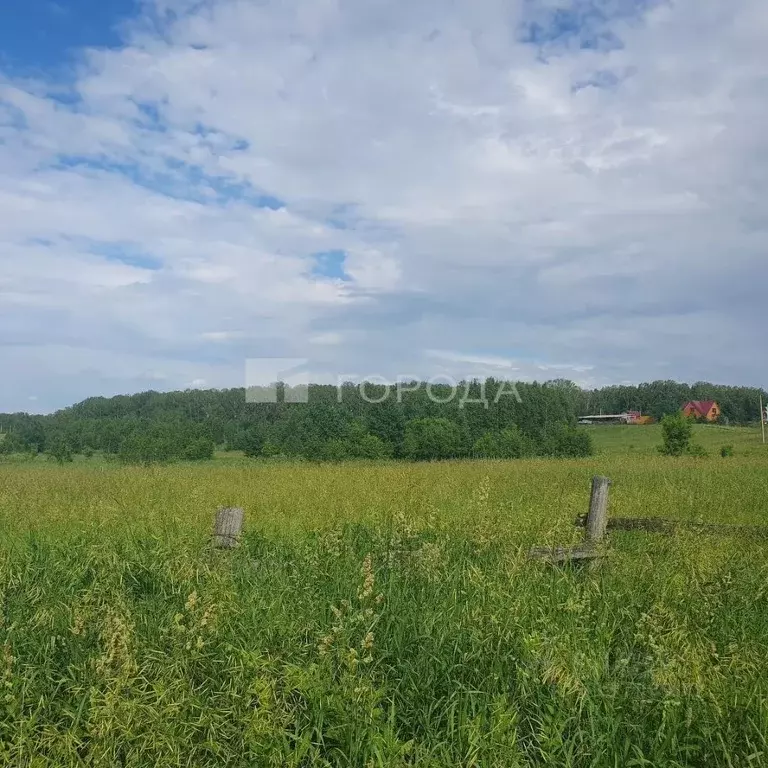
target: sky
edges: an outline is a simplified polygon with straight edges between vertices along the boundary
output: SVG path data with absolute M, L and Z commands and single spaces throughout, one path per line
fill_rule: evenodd
M 245 385 L 246 359 L 295 359 L 310 380 L 495 376 L 525 380 L 571 379 L 586 387 L 664 379 L 766 386 L 768 366 L 763 343 L 768 301 L 768 4 L 763 0 L 194 0 L 5 0 L 0 6 L 0 412 L 48 412 L 94 395 Z

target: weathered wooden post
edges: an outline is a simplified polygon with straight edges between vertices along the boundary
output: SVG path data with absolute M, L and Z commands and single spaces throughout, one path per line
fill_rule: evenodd
M 600 543 L 606 534 L 608 522 L 608 508 L 609 490 L 611 483 L 609 478 L 602 476 L 594 476 L 592 483 L 592 488 L 589 512 L 586 519 L 585 544 L 592 545 Z
M 529 553 L 529 557 L 536 559 L 543 559 L 553 563 L 560 563 L 574 561 L 595 561 L 604 553 L 596 547 L 604 539 L 608 526 L 608 499 L 611 482 L 609 478 L 601 476 L 594 476 L 592 483 L 592 489 L 589 512 L 586 516 L 581 516 L 577 519 L 576 524 L 586 526 L 584 544 L 574 548 L 534 548 Z
M 244 516 L 244 511 L 240 508 L 220 508 L 217 513 L 215 521 L 213 536 L 213 544 L 215 548 L 224 549 L 231 549 L 237 547 L 239 543 L 239 537 L 243 526 Z

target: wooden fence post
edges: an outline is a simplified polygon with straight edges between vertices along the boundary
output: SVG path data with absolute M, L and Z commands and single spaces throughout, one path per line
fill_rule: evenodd
M 601 476 L 594 476 L 592 483 L 592 490 L 588 515 L 577 517 L 576 524 L 585 526 L 585 539 L 583 544 L 574 548 L 535 548 L 529 551 L 529 557 L 535 559 L 544 559 L 551 563 L 560 563 L 574 561 L 594 561 L 590 564 L 591 568 L 604 553 L 596 547 L 605 537 L 608 526 L 608 505 L 609 489 L 611 482 L 609 478 Z
M 243 509 L 239 508 L 220 508 L 217 513 L 215 521 L 213 536 L 213 543 L 215 548 L 226 549 L 231 549 L 237 547 L 239 542 L 239 536 L 243 527 L 244 513 Z
M 589 545 L 597 544 L 602 541 L 606 533 L 608 522 L 608 508 L 609 490 L 611 483 L 610 479 L 603 476 L 595 476 L 593 479 L 589 513 L 586 521 L 585 542 Z

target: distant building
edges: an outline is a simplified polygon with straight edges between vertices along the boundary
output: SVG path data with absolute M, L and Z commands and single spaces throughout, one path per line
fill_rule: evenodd
M 639 411 L 626 411 L 627 422 L 625 423 L 640 425 L 644 425 L 652 423 L 653 419 L 649 416 L 645 416 Z
M 682 413 L 687 417 L 713 422 L 717 421 L 721 414 L 721 409 L 716 401 L 690 401 L 683 406 Z
M 584 425 L 597 424 L 631 424 L 642 425 L 651 423 L 652 419 L 648 416 L 644 416 L 638 411 L 626 411 L 619 414 L 608 414 L 590 415 L 581 417 L 579 423 Z

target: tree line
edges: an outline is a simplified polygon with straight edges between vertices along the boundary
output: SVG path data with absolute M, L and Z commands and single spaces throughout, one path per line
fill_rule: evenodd
M 760 421 L 760 396 L 767 403 L 768 393 L 764 390 L 756 388 L 719 385 L 699 381 L 691 385 L 667 380 L 661 380 L 643 384 L 611 386 L 589 391 L 578 390 L 575 397 L 580 415 L 604 413 L 621 413 L 628 410 L 637 410 L 659 421 L 666 416 L 678 413 L 683 405 L 692 400 L 705 401 L 716 400 L 722 409 L 721 421 L 733 425 L 749 425 Z
M 76 454 L 101 453 L 130 464 L 210 459 L 216 448 L 241 452 L 250 457 L 291 457 L 322 461 L 390 458 L 425 460 L 471 457 L 497 458 L 585 456 L 593 452 L 589 434 L 577 428 L 578 417 L 592 413 L 616 413 L 634 408 L 658 419 L 677 412 L 690 399 L 719 401 L 726 422 L 739 425 L 759 420 L 759 390 L 702 383 L 688 385 L 664 380 L 636 386 L 614 386 L 588 391 L 567 380 L 516 384 L 490 379 L 461 383 L 457 389 L 446 384 L 411 383 L 396 391 L 384 385 L 309 385 L 305 403 L 289 402 L 291 389 L 279 384 L 275 402 L 259 403 L 247 402 L 245 389 L 192 390 L 163 393 L 154 391 L 108 398 L 94 397 L 45 417 L 22 414 L 0 415 L 0 453 L 47 453 L 63 463 Z
M 393 458 L 427 460 L 468 457 L 581 456 L 592 452 L 590 437 L 576 427 L 577 413 L 565 389 L 547 384 L 514 384 L 491 380 L 462 383 L 458 389 L 442 384 L 411 383 L 396 392 L 382 385 L 309 386 L 305 403 L 293 402 L 282 384 L 278 388 L 276 403 L 247 403 L 245 389 L 201 390 L 162 393 L 151 391 L 129 396 L 91 398 L 45 417 L 20 414 L 0 416 L 0 425 L 6 433 L 0 444 L 0 452 L 47 453 L 63 462 L 75 455 L 99 452 L 131 464 L 211 458 L 216 447 L 265 458 L 280 456 L 322 461 L 329 460 Z

